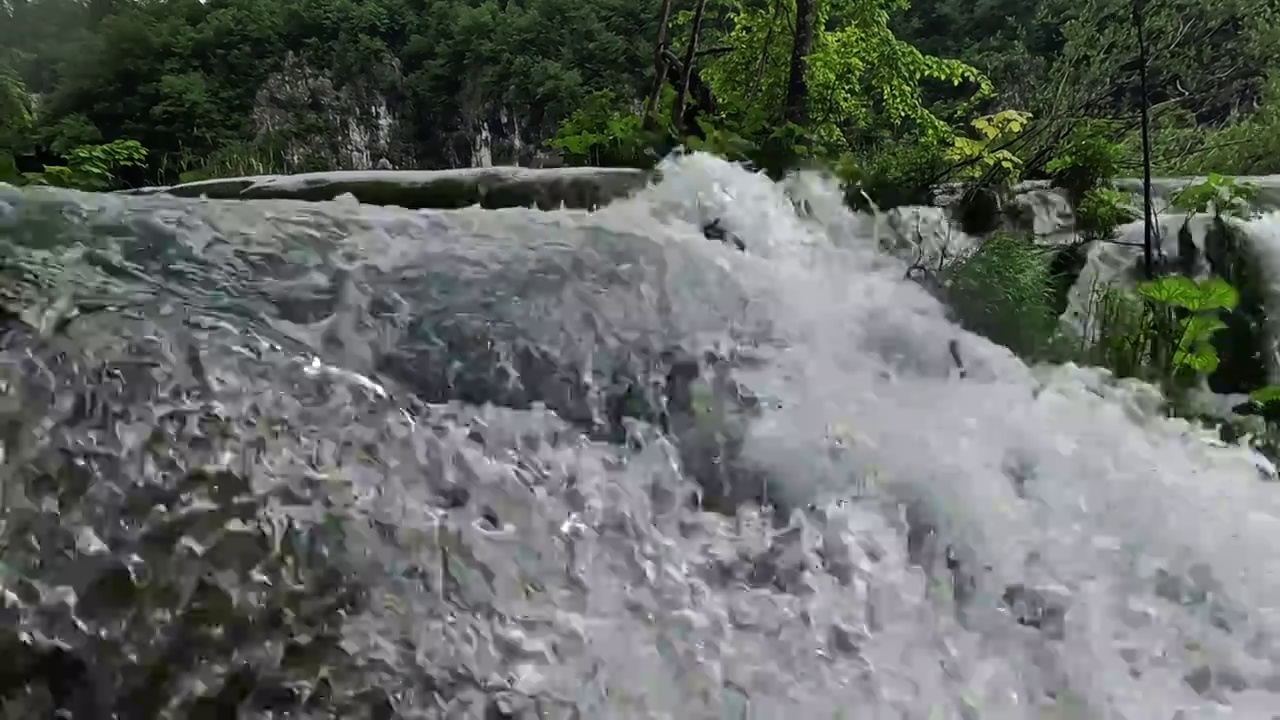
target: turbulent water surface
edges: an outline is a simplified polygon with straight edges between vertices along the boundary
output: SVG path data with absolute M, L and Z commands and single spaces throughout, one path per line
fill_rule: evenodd
M 1242 451 L 1212 447 L 1188 424 L 1155 417 L 1152 390 L 1077 368 L 1028 368 L 1005 350 L 956 328 L 940 305 L 874 249 L 866 220 L 845 213 L 834 190 L 807 176 L 778 185 L 709 156 L 674 161 L 657 187 L 597 212 L 482 211 L 410 212 L 341 202 L 209 201 L 0 188 L 3 322 L 0 340 L 3 616 L 0 683 L 10 717 L 45 717 L 58 706 L 78 717 L 769 718 L 1126 718 L 1130 720 L 1280 716 L 1280 498 Z M 699 225 L 714 215 L 747 243 L 748 254 L 702 238 Z M 756 509 L 762 495 L 780 509 L 772 518 Z

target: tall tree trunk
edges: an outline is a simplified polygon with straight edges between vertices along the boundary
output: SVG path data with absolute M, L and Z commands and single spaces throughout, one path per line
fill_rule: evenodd
M 673 4 L 673 0 L 663 0 L 654 55 L 654 63 L 655 75 L 649 96 L 646 101 L 642 126 L 645 131 L 653 130 L 656 123 L 656 113 L 662 90 L 667 74 L 667 64 L 666 53 L 668 42 L 668 28 Z
M 1154 262 L 1154 255 L 1156 247 L 1156 232 L 1153 208 L 1148 83 L 1147 73 L 1149 60 L 1145 40 L 1143 12 L 1144 0 L 1133 0 L 1132 13 L 1137 39 L 1139 55 L 1139 77 L 1140 99 L 1141 139 L 1142 146 L 1144 209 L 1144 272 L 1147 279 L 1152 279 L 1155 273 Z
M 684 60 L 681 83 L 676 96 L 672 119 L 679 133 L 683 135 L 686 129 L 683 120 L 685 105 L 689 90 L 705 6 L 707 0 L 698 0 L 695 10 L 690 37 Z
M 807 122 L 807 108 L 808 90 L 806 73 L 807 67 L 807 59 L 812 50 L 815 30 L 816 12 L 816 0 L 796 0 L 796 20 L 790 64 L 790 70 L 784 107 L 783 119 L 787 122 L 802 126 Z

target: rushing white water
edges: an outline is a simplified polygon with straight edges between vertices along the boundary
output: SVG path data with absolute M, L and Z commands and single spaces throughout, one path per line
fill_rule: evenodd
M 468 210 L 418 213 L 347 205 L 118 198 L 84 227 L 145 231 L 163 221 L 185 249 L 164 262 L 190 267 L 196 250 L 225 262 L 220 274 L 182 292 L 193 307 L 216 282 L 239 283 L 273 236 L 297 251 L 338 227 L 343 243 L 326 260 L 344 268 L 344 298 L 323 326 L 274 318 L 269 323 L 291 337 L 338 333 L 376 271 L 397 280 L 524 283 L 524 294 L 494 296 L 507 311 L 570 345 L 635 340 L 658 329 L 683 340 L 759 339 L 733 377 L 765 400 L 762 416 L 748 421 L 717 405 L 709 411 L 747 437 L 740 462 L 766 472 L 770 492 L 800 509 L 778 527 L 744 507 L 734 519 L 697 511 L 678 500 L 688 483 L 672 444 L 635 424 L 641 447 L 624 458 L 543 411 L 450 406 L 411 415 L 368 379 L 372 364 L 353 343 L 331 351 L 325 361 L 347 367 L 316 388 L 326 364 L 269 365 L 275 349 L 258 340 L 219 356 L 211 340 L 201 367 L 226 416 L 248 406 L 293 428 L 215 445 L 207 454 L 243 452 L 257 484 L 331 463 L 329 504 L 360 509 L 345 529 L 353 557 L 382 569 L 363 575 L 378 601 L 347 619 L 341 648 L 365 667 L 389 667 L 398 717 L 492 717 L 457 693 L 443 710 L 443 681 L 416 680 L 460 668 L 514 717 L 944 720 L 1275 718 L 1280 715 L 1280 488 L 1261 481 L 1247 452 L 1212 446 L 1189 424 L 1154 415 L 1153 389 L 1075 367 L 1029 368 L 1006 350 L 959 329 L 935 299 L 902 278 L 904 267 L 876 250 L 869 220 L 846 212 L 835 188 L 810 175 L 780 185 L 714 157 L 697 154 L 669 162 L 660 185 L 594 213 Z M 746 242 L 748 254 L 702 238 L 699 225 L 714 216 Z M 472 499 L 465 508 L 443 511 L 431 493 L 446 481 L 467 484 Z M 592 317 L 547 316 L 578 301 L 596 309 Z M 579 284 L 554 285 L 553 269 L 573 265 Z M 22 209 L 0 214 L 0 230 L 24 227 Z M 89 339 L 122 331 L 104 324 L 79 331 Z M 294 268 L 289 293 L 315 281 Z M 530 303 L 538 287 L 563 305 Z
M 1045 693 L 1057 694 L 1057 711 L 1071 717 L 1161 718 L 1218 716 L 1267 718 L 1280 711 L 1280 649 L 1271 646 L 1280 594 L 1280 554 L 1275 551 L 1280 504 L 1275 487 L 1262 483 L 1243 454 L 1209 448 L 1187 424 L 1152 416 L 1149 387 L 1111 384 L 1098 372 L 1070 367 L 1030 370 L 1005 350 L 955 328 L 932 297 L 902 279 L 902 268 L 876 255 L 862 221 L 840 209 L 835 190 L 813 180 L 800 190 L 815 212 L 802 219 L 778 186 L 712 158 L 693 155 L 662 187 L 600 216 L 647 216 L 655 203 L 685 204 L 694 194 L 723 207 L 727 223 L 753 250 L 749 256 L 724 255 L 775 327 L 784 329 L 788 348 L 771 353 L 765 369 L 740 376 L 754 390 L 783 402 L 751 430 L 746 452 L 773 470 L 791 492 L 840 491 L 870 483 L 869 497 L 838 510 L 822 531 L 827 539 L 867 537 L 888 554 L 875 564 L 855 549 L 859 580 L 848 587 L 823 583 L 809 598 L 788 601 L 806 609 L 814 623 L 795 622 L 785 664 L 743 658 L 751 636 L 738 633 L 722 649 L 722 672 L 759 662 L 780 686 L 777 695 L 754 695 L 758 718 L 803 711 L 822 717 L 843 709 L 851 717 L 963 716 L 1024 718 L 1052 716 Z M 925 503 L 947 539 L 963 547 L 983 566 L 966 623 L 924 599 L 926 580 L 904 562 L 900 538 L 890 535 L 881 512 L 884 499 Z M 1017 583 L 1044 589 L 1067 609 L 1061 640 L 1018 625 L 996 607 L 1005 587 Z M 855 661 L 832 662 L 822 620 L 865 630 Z M 715 617 L 750 592 L 722 594 L 702 612 Z M 969 373 L 961 380 L 946 348 L 956 338 Z M 838 437 L 844 448 L 833 460 L 826 450 Z M 764 657 L 778 656 L 778 645 L 765 642 Z

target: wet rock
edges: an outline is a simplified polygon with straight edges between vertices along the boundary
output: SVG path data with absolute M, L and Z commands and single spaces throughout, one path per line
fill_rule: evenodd
M 562 207 L 592 209 L 625 197 L 644 187 L 651 179 L 651 172 L 626 168 L 549 168 L 490 167 L 424 171 L 410 170 L 358 170 L 276 176 L 258 176 L 197 182 L 147 190 L 185 197 L 207 197 L 213 199 L 283 199 L 327 202 L 348 193 L 362 203 L 417 209 L 450 209 L 479 205 L 486 208 L 528 207 L 547 209 Z
M 746 250 L 745 244 L 740 237 L 726 229 L 721 224 L 721 220 L 717 218 L 702 226 L 702 233 L 707 239 L 721 242 L 733 246 L 742 251 Z
M 1200 664 L 1184 675 L 1183 680 L 1188 686 L 1200 696 L 1219 701 L 1224 701 L 1223 692 L 1243 692 L 1249 688 L 1249 682 L 1238 669 L 1230 667 L 1213 667 L 1207 664 Z
M 1002 595 L 1002 602 L 1018 624 L 1037 629 L 1053 640 L 1062 640 L 1065 636 L 1065 621 L 1067 609 L 1065 603 L 1065 594 L 1059 590 L 1031 588 L 1021 584 L 1013 584 L 1006 587 Z
M 663 428 L 678 442 L 682 463 L 687 473 L 698 481 L 701 490 L 700 503 L 705 509 L 730 514 L 743 505 L 771 506 L 777 508 L 776 519 L 783 520 L 789 516 L 790 509 L 775 480 L 765 471 L 742 461 L 748 424 L 761 413 L 758 400 L 731 377 L 733 360 L 708 352 L 701 359 L 686 353 L 669 353 L 664 356 L 668 364 L 664 394 Z
M 1029 184 L 1013 193 L 1005 208 L 1008 226 L 1012 229 L 1031 234 L 1041 245 L 1068 246 L 1078 243 L 1077 233 L 1084 234 L 1087 230 L 1077 227 L 1074 209 L 1066 193 L 1056 188 L 1040 187 Z
M 955 203 L 952 208 L 952 213 L 958 222 L 961 230 L 971 235 L 983 235 L 994 231 L 1002 226 L 1003 199 L 999 191 L 991 188 L 969 188 Z
M 416 164 L 413 132 L 403 116 L 408 110 L 403 103 L 386 92 L 386 78 L 396 77 L 404 81 L 399 62 L 370 55 L 368 72 L 338 77 L 322 65 L 309 61 L 300 54 L 290 51 L 258 87 L 250 114 L 258 138 L 271 137 L 279 154 L 292 167 L 319 167 L 346 170 L 368 170 L 384 162 L 412 166 Z
M 864 630 L 854 628 L 839 624 L 832 624 L 829 633 L 829 645 L 839 653 L 847 655 L 858 655 L 863 645 L 870 640 L 870 635 Z

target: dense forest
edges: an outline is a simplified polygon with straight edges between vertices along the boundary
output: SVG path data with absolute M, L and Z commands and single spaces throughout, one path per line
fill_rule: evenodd
M 1154 168 L 1158 174 L 1280 172 L 1280 0 L 690 0 L 138 0 L 0 0 L 0 177 L 104 188 L 235 174 L 366 167 L 424 168 L 508 163 L 645 164 L 675 144 L 706 148 L 768 166 L 820 159 L 874 188 L 919 187 L 945 180 L 1039 177 L 1089 165 L 1084 156 L 1094 152 L 1090 173 L 1137 174 L 1141 110 L 1149 106 Z

